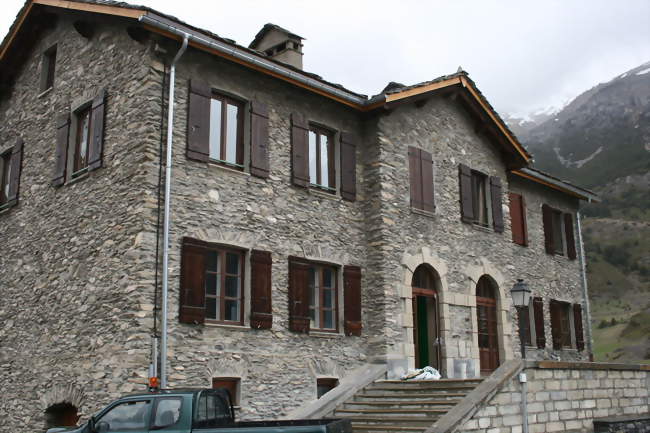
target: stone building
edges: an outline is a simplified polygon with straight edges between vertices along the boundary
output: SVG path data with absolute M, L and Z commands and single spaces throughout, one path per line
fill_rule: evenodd
M 169 69 L 185 35 L 189 46 L 176 65 L 173 125 L 169 285 L 169 386 L 231 386 L 243 417 L 278 417 L 314 399 L 358 368 L 382 363 L 392 378 L 416 367 L 436 366 L 446 378 L 484 377 L 506 361 L 520 357 L 517 318 L 508 290 L 521 278 L 534 290 L 530 308 L 522 312 L 528 359 L 589 360 L 591 344 L 578 212 L 581 200 L 596 200 L 594 194 L 533 169 L 530 156 L 464 71 L 412 86 L 391 83 L 375 97 L 360 95 L 302 70 L 302 38 L 278 26 L 266 25 L 248 48 L 150 9 L 106 0 L 27 0 L 0 49 L 0 167 L 2 192 L 0 196 L 0 342 L 0 386 L 4 395 L 1 433 L 90 414 L 120 394 L 146 388 L 154 338 L 159 335 L 165 134 L 167 130 Z

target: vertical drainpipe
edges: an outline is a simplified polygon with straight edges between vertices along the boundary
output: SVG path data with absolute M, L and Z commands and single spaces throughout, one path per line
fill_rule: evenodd
M 585 316 L 587 336 L 587 344 L 590 361 L 593 361 L 593 344 L 591 315 L 589 298 L 588 297 L 588 285 L 586 271 L 586 264 L 584 246 L 582 232 L 580 210 L 576 214 L 578 236 L 578 240 L 580 252 L 579 254 L 581 274 L 583 294 L 585 310 Z
M 165 183 L 164 215 L 163 244 L 162 283 L 162 307 L 161 330 L 160 359 L 160 388 L 167 388 L 167 359 L 168 309 L 168 289 L 169 243 L 171 184 L 172 150 L 173 124 L 174 92 L 175 86 L 175 74 L 176 64 L 185 51 L 188 44 L 189 36 L 186 32 L 183 36 L 183 42 L 181 47 L 174 58 L 170 66 L 167 132 L 166 164 Z

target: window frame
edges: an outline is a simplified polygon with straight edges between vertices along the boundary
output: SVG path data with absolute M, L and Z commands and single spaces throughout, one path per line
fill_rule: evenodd
M 217 376 L 212 378 L 212 389 L 223 388 L 227 389 L 229 391 L 232 405 L 235 407 L 239 407 L 240 403 L 241 389 L 241 377 L 227 376 Z M 218 387 L 219 383 L 225 383 L 225 386 L 219 386 Z
M 334 333 L 339 333 L 339 284 L 338 280 L 339 276 L 339 270 L 337 266 L 325 263 L 307 262 L 310 269 L 309 275 L 311 278 L 311 271 L 314 270 L 314 276 L 318 278 L 319 286 L 313 285 L 313 280 L 308 281 L 309 299 L 310 300 L 308 309 L 310 320 L 310 331 Z M 331 281 L 333 282 L 333 287 L 323 288 L 323 271 L 328 268 L 332 273 Z M 324 322 L 324 311 L 332 311 L 333 328 L 326 328 L 323 326 Z M 323 307 L 325 292 L 328 290 L 333 290 L 332 304 L 332 308 Z M 312 311 L 314 311 L 314 316 L 312 319 Z M 312 305 L 312 300 L 317 301 Z M 319 293 L 313 293 L 317 289 Z M 318 315 L 315 314 L 317 309 Z
M 243 100 L 218 91 L 212 90 L 210 97 L 210 107 L 208 139 L 208 157 L 210 162 L 226 166 L 240 171 L 244 171 L 246 163 L 245 138 L 245 123 L 247 102 Z M 227 159 L 228 148 L 227 144 L 228 130 L 228 104 L 237 107 L 237 121 L 235 151 L 235 162 L 229 161 Z M 213 157 L 212 152 L 212 100 L 221 102 L 221 116 L 219 136 L 220 138 L 219 149 L 219 153 L 222 159 Z M 222 157 L 226 154 L 226 158 Z
M 12 148 L 11 147 L 6 150 L 0 153 L 0 208 L 8 203 L 9 192 L 11 181 Z
M 307 157 L 309 184 L 310 187 L 334 194 L 337 190 L 337 183 L 336 179 L 337 175 L 336 156 L 336 132 L 333 130 L 314 123 L 309 123 L 307 137 Z M 328 140 L 327 158 L 328 180 L 328 185 L 322 184 L 322 167 L 321 136 L 326 136 Z M 316 142 L 315 146 L 316 154 L 316 183 L 312 183 L 311 158 L 311 142 L 310 135 L 313 133 L 316 137 Z
M 537 338 L 535 326 L 535 313 L 533 303 L 533 298 L 531 295 L 529 305 L 525 309 L 527 315 L 526 319 L 528 333 L 525 336 L 528 341 L 525 340 L 524 343 L 527 348 L 537 348 Z M 522 309 L 523 308 L 517 308 L 517 315 L 519 315 Z M 522 323 L 521 322 L 518 317 L 518 324 Z
M 204 247 L 205 261 L 205 266 L 203 270 L 204 276 L 204 295 L 205 323 L 229 325 L 244 325 L 245 305 L 245 281 L 246 251 L 236 248 L 217 245 L 210 245 L 206 244 Z M 226 272 L 227 265 L 226 261 L 226 257 L 228 253 L 237 255 L 239 262 L 239 285 L 238 292 L 239 296 L 235 298 L 225 296 L 225 285 L 226 277 L 231 276 L 237 276 Z M 234 300 L 238 301 L 239 320 L 225 320 L 225 307 L 226 301 L 231 301 Z M 220 297 L 219 290 L 215 288 L 216 295 L 208 295 L 208 281 L 207 274 L 213 274 L 218 276 L 218 287 L 222 288 Z M 217 315 L 223 319 L 208 318 L 208 298 L 216 300 L 216 306 L 220 315 Z M 220 269 L 218 272 L 208 270 L 208 255 L 213 252 L 217 252 L 218 256 L 217 262 Z
M 79 107 L 73 112 L 74 122 L 74 129 L 71 133 L 74 141 L 70 147 L 72 150 L 71 160 L 72 167 L 70 179 L 78 178 L 88 172 L 89 162 L 89 157 L 92 134 L 92 101 Z M 87 118 L 87 127 L 85 141 L 85 162 L 80 160 L 81 148 L 81 144 L 83 140 L 84 128 L 84 123 Z
M 565 256 L 567 248 L 566 241 L 564 233 L 565 232 L 564 221 L 564 213 L 557 209 L 551 207 L 552 228 L 553 232 L 551 234 L 553 238 L 554 254 L 555 255 Z
M 575 349 L 575 343 L 574 332 L 572 324 L 574 320 L 573 315 L 572 304 L 565 302 L 557 302 L 561 306 L 560 313 L 560 325 L 561 345 L 561 349 Z
M 490 179 L 488 175 L 480 171 L 472 169 L 471 174 L 472 206 L 474 215 L 473 224 L 484 228 L 488 229 L 493 226 L 490 188 L 489 179 Z M 485 216 L 485 222 L 480 221 L 479 216 L 479 196 L 482 196 Z M 480 189 L 478 190 L 477 186 L 480 182 L 483 188 L 482 195 Z
M 56 64 L 57 52 L 58 48 L 56 43 L 48 48 L 43 52 L 41 62 L 41 66 L 40 91 L 44 92 L 54 87 L 54 83 L 56 74 Z

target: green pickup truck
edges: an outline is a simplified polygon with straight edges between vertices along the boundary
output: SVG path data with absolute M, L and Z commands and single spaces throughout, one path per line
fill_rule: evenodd
M 298 420 L 276 421 L 250 421 L 236 422 L 228 391 L 221 389 L 180 389 L 176 390 L 162 390 L 154 392 L 130 395 L 113 402 L 95 415 L 86 423 L 79 427 L 71 428 L 51 428 L 46 433 L 149 433 L 153 432 L 174 433 L 346 433 L 352 433 L 351 422 L 345 419 Z

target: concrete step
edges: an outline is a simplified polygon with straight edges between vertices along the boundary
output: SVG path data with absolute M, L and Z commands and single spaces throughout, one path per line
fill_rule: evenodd
M 362 409 L 337 409 L 335 412 L 335 417 L 348 417 L 352 415 L 374 415 L 378 414 L 383 415 L 407 415 L 417 417 L 439 416 L 446 413 L 448 410 L 447 408 L 427 409 L 418 408 L 406 409 L 401 407 L 399 408 Z
M 484 380 L 481 378 L 470 378 L 466 379 L 450 379 L 428 380 L 399 380 L 381 379 L 374 382 L 379 384 L 382 383 L 396 383 L 409 385 L 410 384 L 420 384 L 435 383 L 442 384 L 465 383 L 470 383 L 477 384 L 482 382 Z
M 435 392 L 424 392 L 420 393 L 416 392 L 405 392 L 401 393 L 393 392 L 389 393 L 381 390 L 375 390 L 365 389 L 360 393 L 355 395 L 355 401 L 395 400 L 410 401 L 418 401 L 432 399 L 456 399 L 463 398 L 468 392 L 449 392 L 442 390 Z
M 392 400 L 370 401 L 349 401 L 343 404 L 345 409 L 383 408 L 391 408 L 395 407 L 404 408 L 445 408 L 449 409 L 462 400 L 455 398 L 453 399 L 423 399 L 414 401 L 412 400 Z
M 414 416 L 396 416 L 398 415 L 390 416 L 377 414 L 375 415 L 346 415 L 345 418 L 350 419 L 353 424 L 357 424 L 389 426 L 394 426 L 429 427 L 440 417 L 438 416 L 422 417 Z
M 448 390 L 472 390 L 479 384 L 468 382 L 453 382 L 441 383 L 438 381 L 428 382 L 422 381 L 419 383 L 406 383 L 384 382 L 376 382 L 366 387 L 366 389 L 410 392 L 424 390 L 437 390 L 441 389 Z
M 409 432 L 424 432 L 428 427 L 417 427 L 419 426 L 412 427 L 396 425 L 391 426 L 389 425 L 382 426 L 362 424 L 357 424 L 353 423 L 352 425 L 354 433 L 376 433 Z

